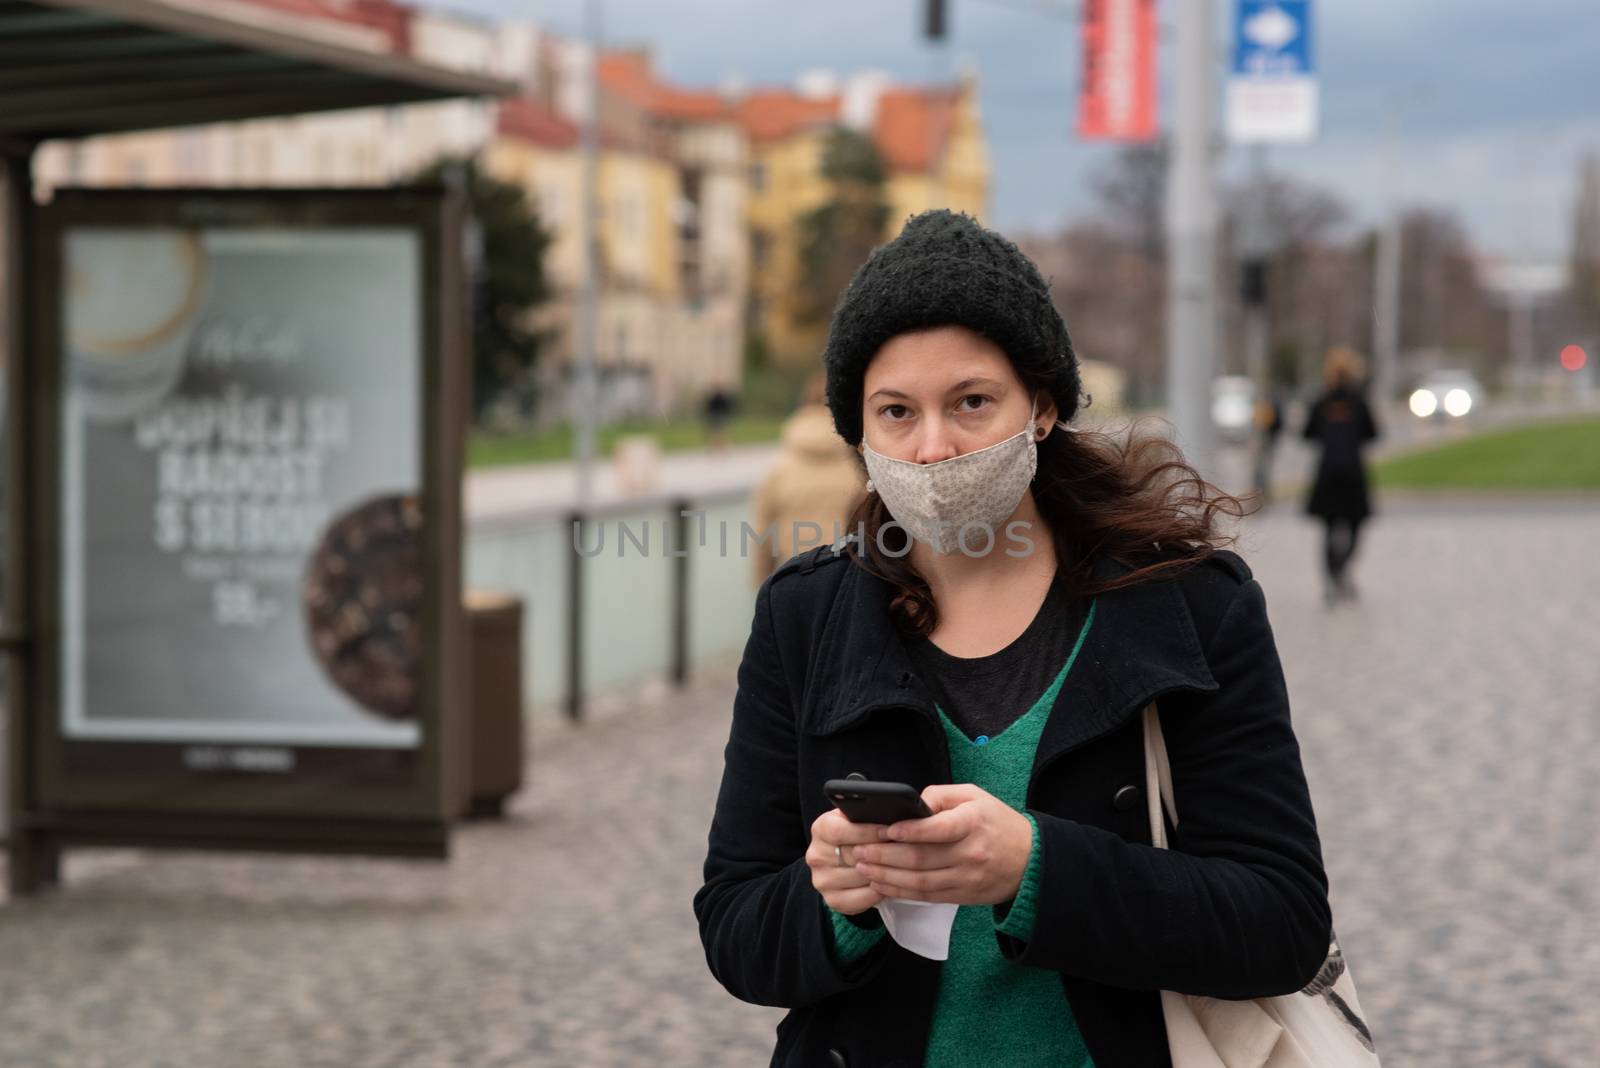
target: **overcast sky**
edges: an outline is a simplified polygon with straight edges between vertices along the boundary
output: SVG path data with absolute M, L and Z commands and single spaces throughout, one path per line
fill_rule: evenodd
M 1321 75 L 1322 137 L 1311 145 L 1273 147 L 1268 163 L 1336 191 L 1362 222 L 1383 204 L 1379 164 L 1391 143 L 1404 198 L 1456 209 L 1483 251 L 1520 258 L 1564 258 L 1578 161 L 1585 152 L 1600 152 L 1600 3 L 1595 0 L 1315 0 L 1316 61 Z M 980 73 L 982 104 L 993 159 L 992 222 L 1007 232 L 1050 229 L 1095 211 L 1090 177 L 1113 149 L 1076 140 L 1073 131 L 1079 41 L 1071 0 L 952 0 L 948 63 L 969 59 Z M 920 39 L 921 0 L 604 0 L 609 42 L 654 44 L 659 65 L 674 82 L 711 87 L 736 77 L 748 84 L 789 84 L 804 69 L 885 69 L 898 80 L 928 81 L 940 62 Z M 582 0 L 431 0 L 427 6 L 502 19 L 523 18 L 567 34 L 581 29 Z M 1167 29 L 1160 60 L 1164 86 L 1171 64 L 1170 19 L 1176 0 L 1163 0 L 1160 7 Z M 1232 3 L 1217 0 L 1219 56 Z M 1246 162 L 1237 148 L 1226 154 L 1223 170 L 1231 173 Z M 1399 136 L 1386 137 L 1390 115 Z

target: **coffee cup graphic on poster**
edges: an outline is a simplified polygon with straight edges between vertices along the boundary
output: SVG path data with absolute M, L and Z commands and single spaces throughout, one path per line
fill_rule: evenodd
M 198 235 L 184 230 L 85 230 L 68 236 L 65 269 L 65 343 L 71 384 L 87 418 L 99 423 L 124 423 L 155 406 L 175 388 L 184 370 L 186 352 L 206 293 L 206 256 Z

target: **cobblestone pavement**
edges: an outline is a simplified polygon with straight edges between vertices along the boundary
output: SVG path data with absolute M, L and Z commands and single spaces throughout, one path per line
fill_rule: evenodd
M 719 772 L 732 684 L 726 664 L 683 693 L 643 692 L 602 700 L 588 726 L 535 736 L 531 780 L 507 822 L 463 827 L 451 863 L 114 852 L 70 856 L 64 892 L 0 906 L 0 1065 L 139 1068 L 599 1065 L 764 1065 L 779 1012 L 732 1001 L 707 975 L 690 908 Z M 1286 507 L 1251 522 L 1243 547 L 1268 591 L 1324 839 L 1338 926 L 1388 1067 L 1594 1066 L 1600 1039 L 1600 775 L 1600 672 L 1593 601 L 1600 588 L 1600 500 L 1535 503 L 1393 503 L 1367 533 L 1358 564 L 1361 601 L 1325 610 L 1314 572 L 1315 533 Z

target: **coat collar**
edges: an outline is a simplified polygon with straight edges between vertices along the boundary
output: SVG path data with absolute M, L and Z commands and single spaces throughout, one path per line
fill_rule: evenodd
M 1098 595 L 1095 621 L 1048 717 L 1035 765 L 1112 730 L 1154 698 L 1175 691 L 1212 692 L 1219 688 L 1205 660 L 1190 611 L 1176 580 L 1155 580 Z M 810 688 L 804 719 L 810 733 L 831 735 L 880 707 L 910 707 L 935 720 L 937 712 L 914 679 L 916 669 L 888 612 L 894 588 L 849 560 L 817 651 L 815 671 L 825 682 Z M 1125 565 L 1103 558 L 1092 562 L 1096 578 L 1114 577 L 1129 570 Z

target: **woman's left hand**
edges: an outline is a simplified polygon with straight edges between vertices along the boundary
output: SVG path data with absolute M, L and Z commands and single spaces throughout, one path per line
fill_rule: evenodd
M 886 828 L 887 841 L 855 847 L 856 870 L 871 880 L 872 889 L 887 898 L 972 905 L 999 904 L 1014 899 L 1032 851 L 1032 826 L 1025 816 L 991 794 L 971 784 L 928 786 L 921 795 L 934 814 L 923 819 L 898 822 Z

